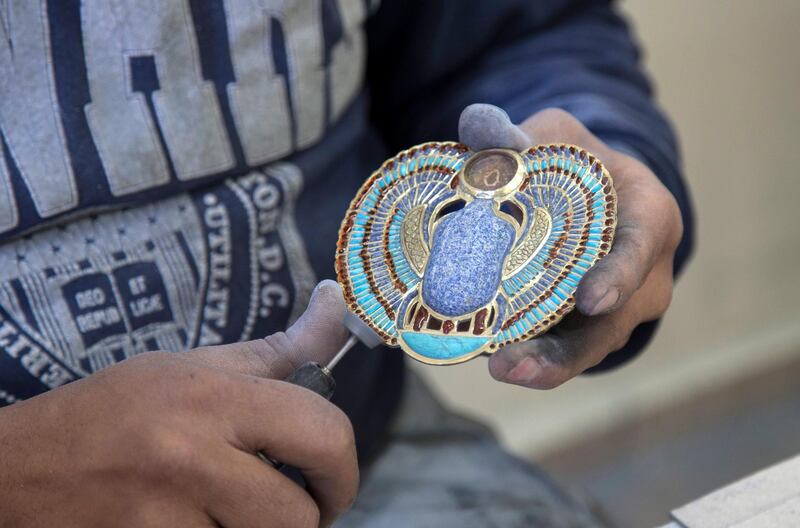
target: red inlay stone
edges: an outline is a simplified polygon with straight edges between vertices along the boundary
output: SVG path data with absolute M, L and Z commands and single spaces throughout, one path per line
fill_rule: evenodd
M 428 312 L 424 307 L 420 307 L 415 317 L 413 327 L 415 331 L 420 331 L 426 322 L 428 318 Z

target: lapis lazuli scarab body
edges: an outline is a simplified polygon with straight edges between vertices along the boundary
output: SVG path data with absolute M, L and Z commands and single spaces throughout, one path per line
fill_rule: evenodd
M 507 220 L 499 217 L 494 213 L 492 200 L 486 199 L 475 199 L 459 211 L 445 217 L 436 229 L 431 246 L 431 253 L 423 274 L 422 297 L 426 304 L 436 312 L 449 317 L 457 317 L 462 314 L 475 311 L 491 302 L 497 293 L 501 278 L 503 261 L 496 256 L 506 255 L 512 246 L 515 236 L 514 226 Z
M 337 272 L 349 309 L 378 333 L 388 345 L 399 346 L 408 354 L 426 363 L 445 364 L 461 362 L 509 343 L 527 339 L 545 332 L 574 307 L 574 293 L 584 273 L 610 250 L 616 223 L 616 198 L 610 176 L 595 157 L 572 145 L 541 145 L 520 153 L 500 148 L 476 152 L 456 143 L 427 143 L 399 154 L 388 161 L 366 181 L 351 205 L 341 227 L 336 263 Z

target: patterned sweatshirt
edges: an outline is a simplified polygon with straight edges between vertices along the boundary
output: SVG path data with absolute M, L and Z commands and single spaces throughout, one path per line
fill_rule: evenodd
M 0 3 L 0 404 L 10 404 L 87 375 L 136 354 L 152 350 L 179 350 L 256 338 L 281 330 L 303 310 L 316 280 L 333 276 L 334 247 L 340 219 L 360 183 L 390 154 L 426 140 L 457 140 L 457 119 L 464 106 L 477 102 L 498 104 L 517 122 L 545 106 L 569 110 L 605 142 L 646 162 L 677 198 L 683 213 L 686 232 L 675 259 L 679 270 L 691 247 L 691 215 L 673 132 L 653 101 L 632 35 L 609 1 L 594 0 L 382 0 L 6 0 Z M 403 359 L 399 350 L 355 351 L 336 369 L 340 388 L 335 400 L 354 421 L 360 453 L 366 460 L 382 439 L 402 391 Z M 640 325 L 626 348 L 609 356 L 599 369 L 626 361 L 646 344 L 656 325 Z

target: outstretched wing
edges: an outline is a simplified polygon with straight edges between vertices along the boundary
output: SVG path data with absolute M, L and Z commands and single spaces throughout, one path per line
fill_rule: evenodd
M 514 197 L 526 207 L 528 221 L 527 234 L 515 247 L 506 262 L 511 268 L 503 281 L 501 291 L 509 304 L 495 342 L 500 346 L 541 334 L 554 325 L 575 306 L 574 294 L 584 273 L 610 250 L 616 224 L 616 196 L 610 175 L 596 158 L 578 147 L 562 144 L 532 147 L 522 155 L 529 176 Z
M 401 153 L 385 162 L 363 185 L 351 204 L 341 226 L 337 247 L 336 270 L 349 309 L 363 320 L 389 344 L 397 344 L 396 313 L 405 295 L 417 286 L 428 255 L 429 234 L 427 228 L 432 211 L 440 204 L 455 196 L 457 172 L 472 152 L 462 144 L 434 142 L 423 144 Z

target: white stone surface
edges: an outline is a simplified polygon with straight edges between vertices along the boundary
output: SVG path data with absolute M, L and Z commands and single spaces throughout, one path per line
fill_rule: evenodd
M 800 526 L 800 455 L 770 468 L 764 470 L 673 511 L 672 515 L 679 523 L 689 528 L 771 528 Z

